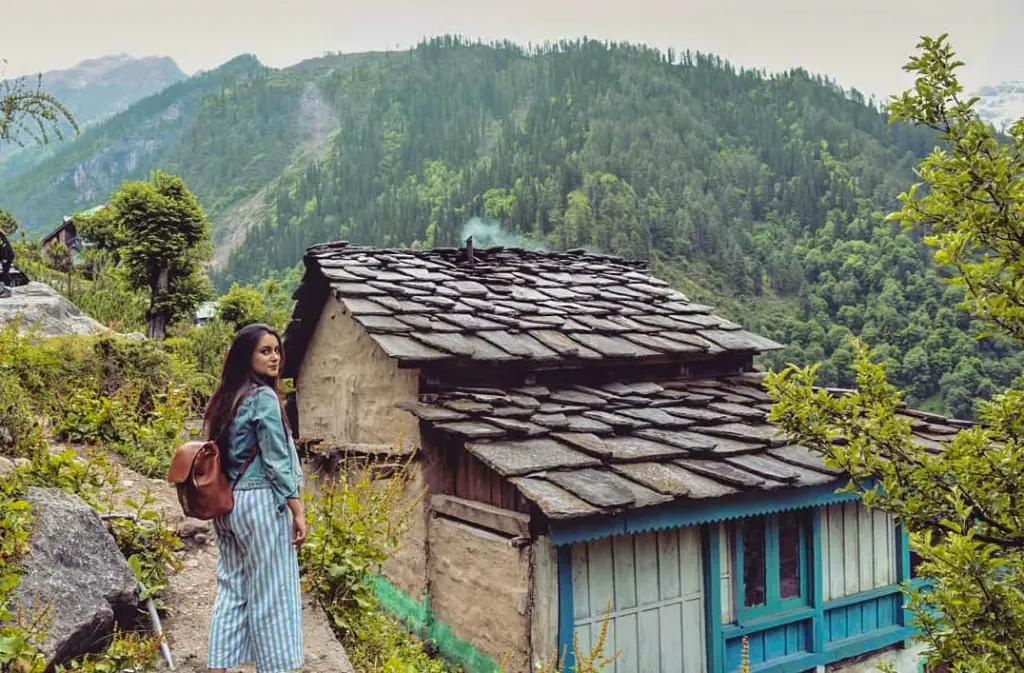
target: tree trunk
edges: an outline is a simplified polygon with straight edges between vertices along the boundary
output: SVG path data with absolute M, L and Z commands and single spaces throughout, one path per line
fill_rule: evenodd
M 149 339 L 159 340 L 163 340 L 166 334 L 167 318 L 166 308 L 153 308 L 163 303 L 160 301 L 167 292 L 169 288 L 169 267 L 164 267 L 159 272 L 152 295 L 147 334 Z

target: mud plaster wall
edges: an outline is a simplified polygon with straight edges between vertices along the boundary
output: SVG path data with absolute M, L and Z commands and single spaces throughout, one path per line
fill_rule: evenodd
M 419 601 L 426 590 L 426 551 L 427 521 L 426 507 L 429 497 L 421 494 L 426 486 L 420 463 L 416 461 L 409 466 L 409 481 L 404 490 L 402 501 L 403 509 L 408 503 L 417 502 L 409 514 L 409 527 L 402 537 L 399 546 L 383 564 L 382 574 L 404 593 Z
M 528 673 L 531 669 L 529 658 L 530 625 L 529 620 L 529 598 L 530 548 L 515 549 L 507 538 L 442 517 L 430 518 L 430 558 L 429 571 L 431 607 L 437 619 L 448 626 L 456 637 L 471 644 L 500 663 L 508 653 L 507 670 L 511 673 Z
M 414 416 L 396 407 L 397 402 L 415 400 L 419 390 L 418 370 L 402 369 L 377 346 L 337 299 L 329 296 L 308 347 L 295 380 L 299 424 L 304 437 L 322 439 L 327 445 L 362 444 L 394 444 L 400 440 L 420 447 L 418 422 Z
M 399 401 L 415 400 L 419 390 L 419 370 L 402 370 L 367 335 L 337 299 L 329 296 L 296 376 L 296 405 L 303 437 L 322 439 L 326 445 L 338 447 L 354 444 L 396 445 L 399 441 L 418 449 L 421 445 L 418 421 L 410 414 L 395 407 Z M 400 590 L 418 601 L 423 595 L 426 584 L 426 520 L 425 499 L 421 498 L 410 514 L 410 526 L 399 547 L 384 565 L 383 574 Z M 419 497 L 426 485 L 418 459 L 409 464 L 410 480 L 403 495 L 403 503 L 409 503 Z M 395 457 L 395 462 L 405 462 L 406 456 Z

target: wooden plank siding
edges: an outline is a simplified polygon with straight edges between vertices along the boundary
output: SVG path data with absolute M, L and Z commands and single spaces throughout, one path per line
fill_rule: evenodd
M 582 651 L 589 651 L 599 634 L 605 612 L 611 603 L 605 652 L 622 652 L 611 673 L 702 673 L 705 669 L 703 570 L 699 527 L 687 528 L 608 538 L 572 545 L 573 624 Z
M 826 506 L 822 520 L 822 547 L 824 576 L 823 581 L 824 598 L 826 602 L 898 583 L 896 561 L 896 528 L 892 516 L 877 510 L 870 510 L 858 501 Z
M 764 612 L 737 610 L 737 587 L 743 584 L 737 574 L 736 525 L 747 518 L 772 514 L 761 499 L 748 501 L 741 514 L 730 506 L 704 510 L 693 508 L 657 519 L 658 527 L 598 537 L 600 528 L 580 527 L 565 533 L 573 542 L 559 546 L 559 646 L 571 648 L 574 631 L 583 650 L 588 650 L 599 632 L 607 600 L 612 599 L 605 653 L 622 652 L 612 671 L 737 673 L 744 635 L 749 639 L 752 667 L 760 673 L 789 673 L 808 671 L 904 642 L 916 632 L 908 624 L 898 583 L 910 578 L 906 533 L 889 517 L 839 493 L 822 494 L 817 502 L 793 498 L 775 512 L 803 510 L 807 517 L 806 548 L 801 550 L 801 575 L 806 583 L 803 602 Z M 694 525 L 669 527 L 681 519 Z
M 467 452 L 460 452 L 455 470 L 454 487 L 454 495 L 460 498 L 483 503 L 507 510 L 528 514 L 531 512 L 530 503 L 522 496 L 517 488 L 478 459 Z

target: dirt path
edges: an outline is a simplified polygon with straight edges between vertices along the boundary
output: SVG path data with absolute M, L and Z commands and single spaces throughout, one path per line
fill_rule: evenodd
M 186 545 L 178 554 L 185 567 L 171 578 L 164 597 L 170 613 L 162 621 L 176 670 L 185 673 L 206 673 L 206 652 L 210 614 L 215 596 L 217 549 L 214 533 L 209 523 L 183 517 L 172 488 L 165 481 L 149 479 L 121 465 L 121 487 L 125 490 L 115 501 L 119 503 L 128 498 L 139 499 L 149 490 L 156 499 L 155 507 L 165 516 L 168 525 L 176 529 Z M 300 673 L 353 673 L 353 669 L 342 646 L 334 636 L 325 613 L 306 594 L 303 601 L 305 664 Z M 253 673 L 254 665 L 232 668 L 230 673 Z

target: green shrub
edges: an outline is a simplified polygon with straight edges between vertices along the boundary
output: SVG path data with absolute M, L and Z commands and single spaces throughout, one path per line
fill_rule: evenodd
M 40 450 L 45 444 L 43 432 L 29 405 L 26 392 L 15 375 L 0 364 L 0 455 L 7 455 L 17 457 L 30 457 Z
M 72 449 L 59 453 L 39 452 L 27 465 L 20 467 L 0 482 L 0 622 L 11 622 L 0 629 L 0 671 L 14 673 L 43 673 L 46 664 L 36 648 L 46 625 L 46 608 L 34 615 L 14 614 L 11 609 L 11 602 L 20 579 L 19 559 L 28 549 L 28 541 L 33 520 L 29 503 L 22 498 L 29 486 L 57 488 L 78 496 L 101 513 L 110 513 L 114 499 L 120 492 L 120 475 L 117 467 L 100 451 L 89 452 L 83 461 Z M 145 599 L 163 589 L 170 573 L 181 568 L 174 553 L 182 547 L 181 541 L 153 507 L 154 499 L 148 494 L 139 502 L 127 500 L 122 504 L 131 509 L 107 521 L 115 540 L 136 575 L 146 588 Z M 151 671 L 158 651 L 158 641 L 150 632 L 133 633 L 116 633 L 103 653 L 87 656 L 57 669 L 87 673 L 117 673 L 128 670 Z M 159 595 L 154 598 L 159 606 Z
M 356 470 L 344 463 L 338 479 L 326 480 L 318 497 L 309 501 L 307 516 L 309 528 L 308 538 L 301 549 L 300 557 L 307 586 L 317 597 L 344 639 L 353 633 L 353 618 L 362 611 L 376 607 L 372 582 L 372 577 L 397 547 L 408 524 L 408 516 L 414 503 L 403 505 L 403 497 L 408 478 L 405 469 L 397 470 L 394 476 L 382 484 L 373 480 L 371 468 Z
M 400 626 L 398 622 L 375 606 L 353 612 L 350 621 L 353 630 L 344 641 L 346 652 L 355 669 L 361 673 L 444 673 L 449 670 L 444 661 L 432 658 L 426 654 L 420 641 Z
M 116 630 L 111 641 L 102 653 L 83 657 L 64 666 L 57 667 L 57 673 L 73 672 L 86 673 L 125 673 L 132 672 L 139 673 L 155 670 L 154 662 L 159 654 L 159 639 L 153 635 L 136 632 L 123 633 Z
M 339 478 L 325 481 L 317 498 L 308 500 L 309 537 L 299 552 L 305 584 L 326 611 L 356 670 L 390 673 L 440 673 L 447 670 L 443 662 L 430 658 L 416 639 L 401 627 L 378 606 L 373 590 L 373 573 L 379 573 L 383 563 L 397 547 L 408 526 L 410 512 L 416 501 L 405 503 L 405 488 L 409 480 L 406 468 L 398 469 L 392 478 L 382 482 L 372 479 L 373 470 L 347 463 L 342 465 Z

